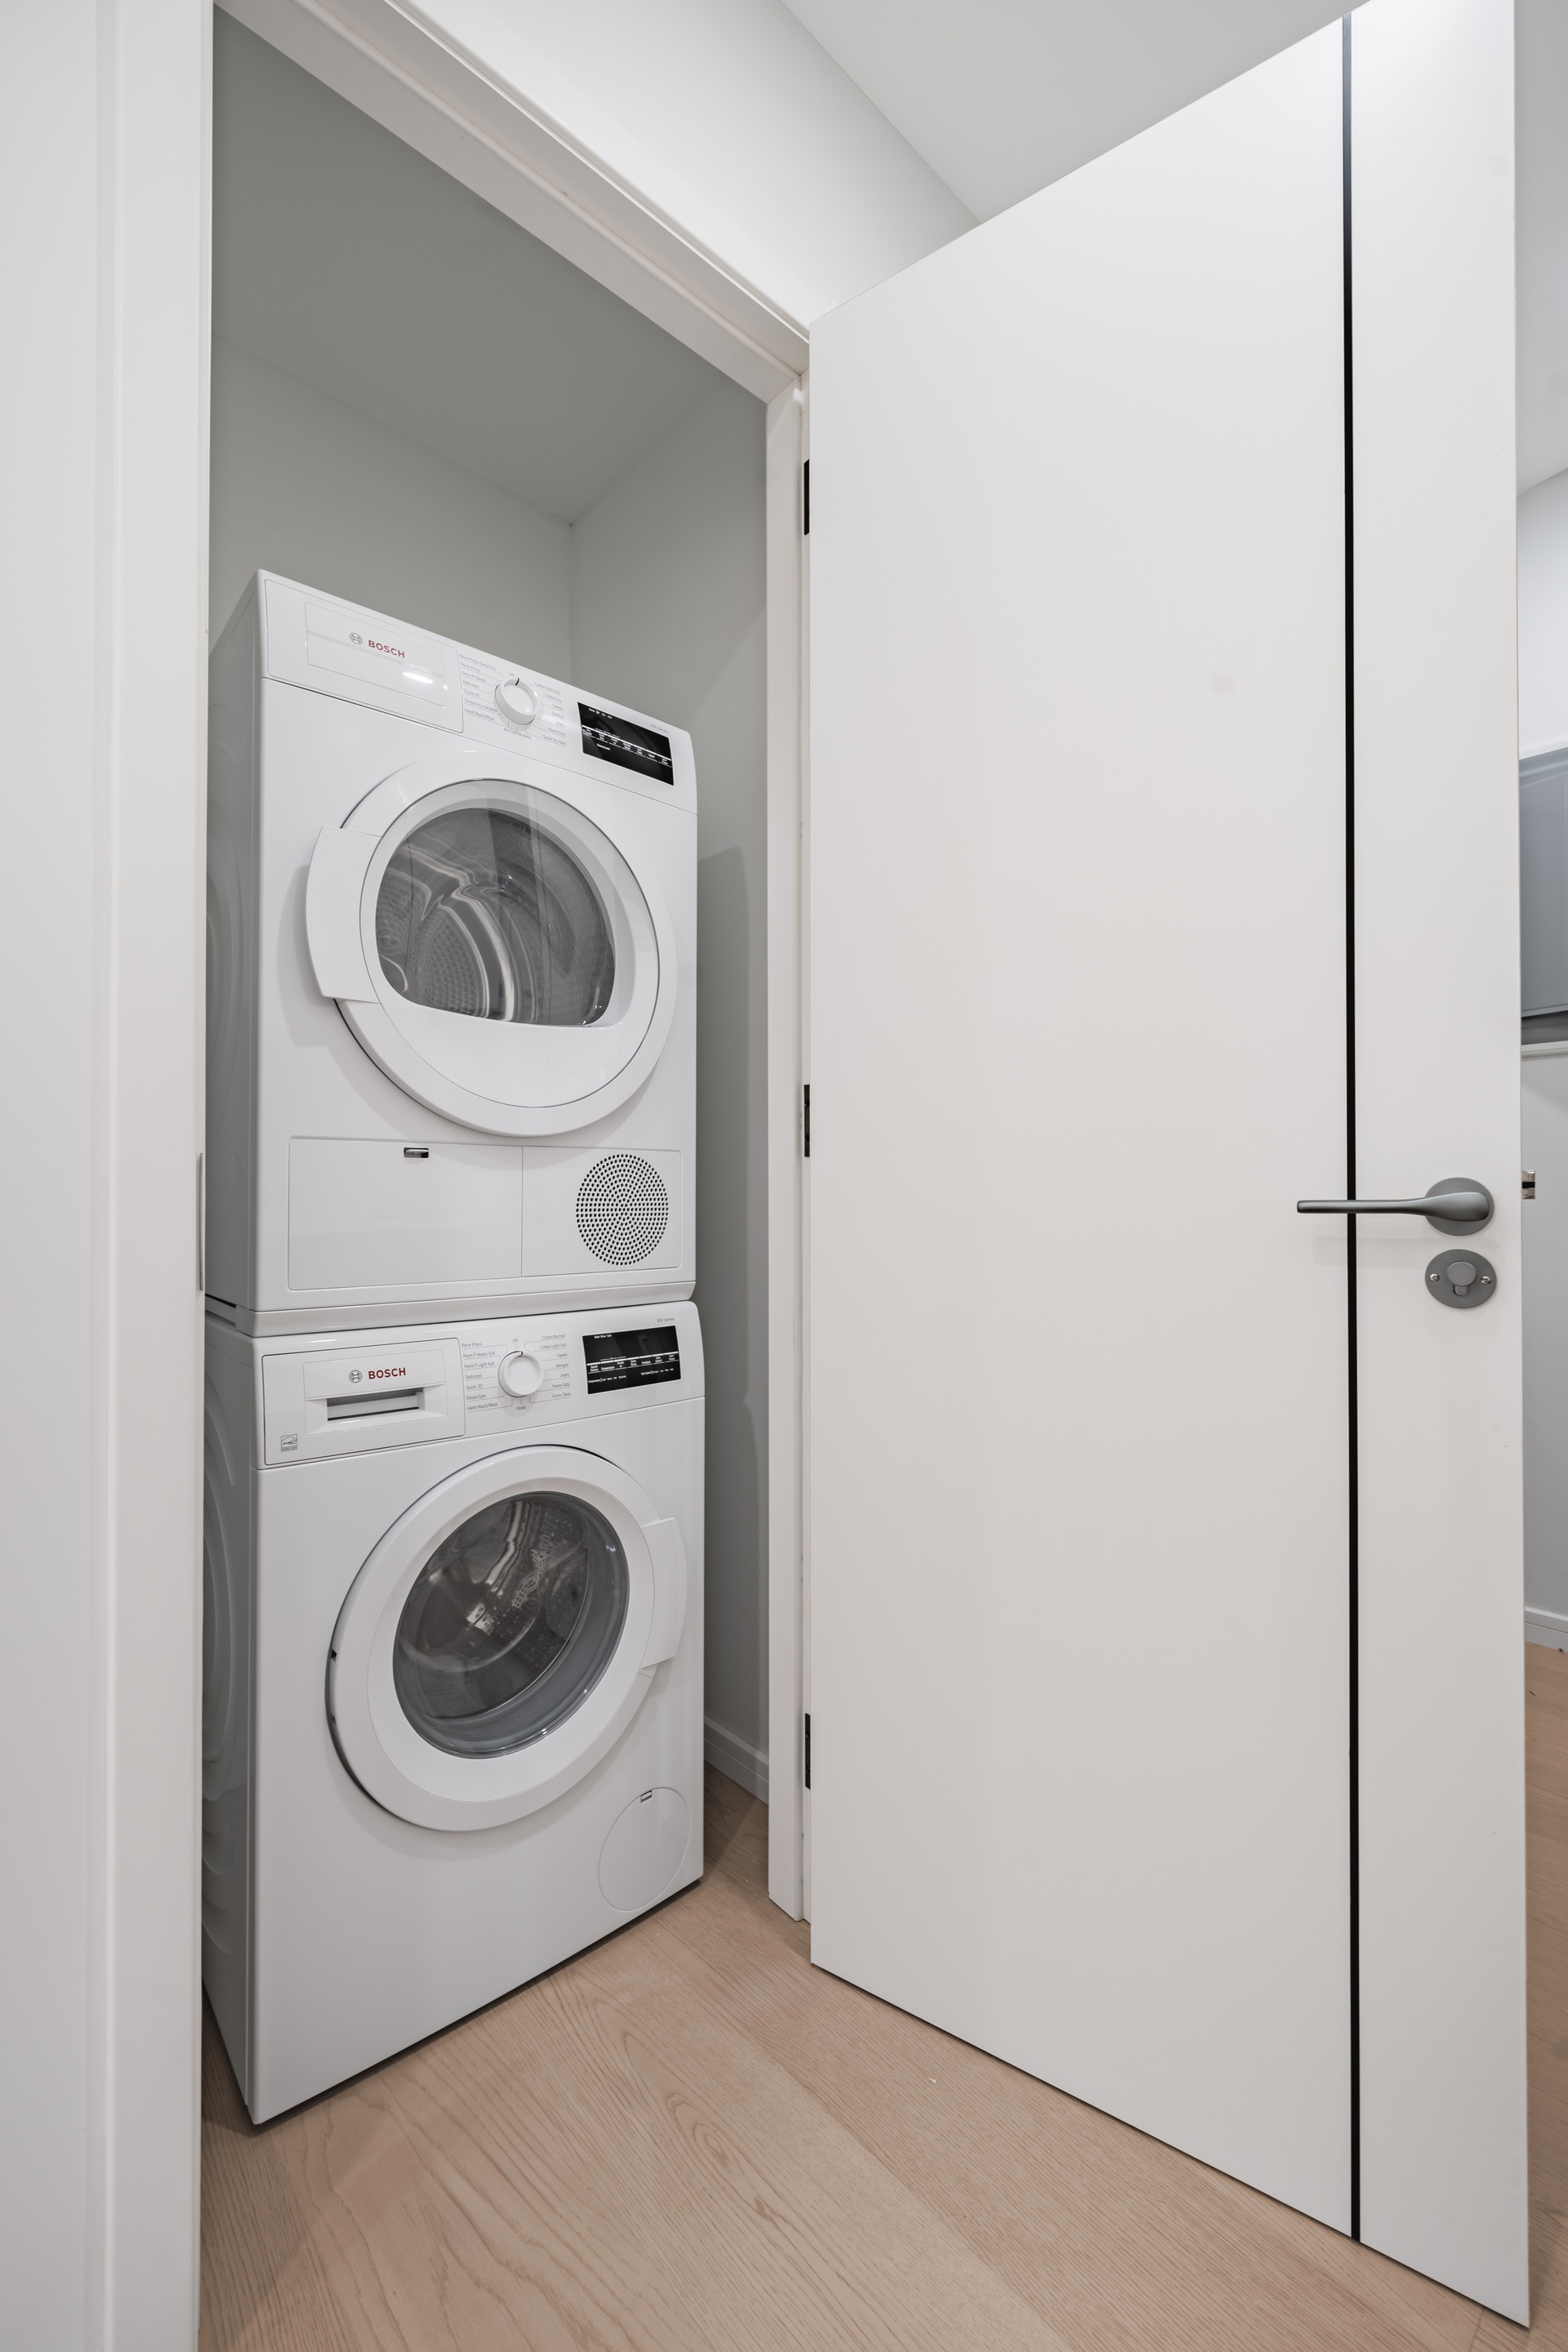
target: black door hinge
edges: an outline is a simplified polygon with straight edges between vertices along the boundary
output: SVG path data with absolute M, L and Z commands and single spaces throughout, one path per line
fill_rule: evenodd
M 803 1087 L 803 1156 L 809 1159 L 811 1150 L 811 1116 L 810 1087 L 808 1083 Z
M 809 1790 L 811 1787 L 811 1717 L 807 1712 L 804 1717 L 804 1759 L 805 1762 L 804 1783 L 805 1790 Z
M 803 464 L 803 535 L 809 535 L 810 526 L 809 458 Z

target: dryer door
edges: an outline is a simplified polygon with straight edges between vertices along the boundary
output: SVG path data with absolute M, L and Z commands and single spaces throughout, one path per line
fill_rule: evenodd
M 581 1128 L 619 1107 L 648 1076 L 668 1034 L 676 996 L 676 957 L 672 929 L 651 877 L 638 874 L 574 794 L 574 780 L 548 770 L 549 789 L 518 773 L 477 773 L 460 759 L 423 761 L 385 781 L 316 843 L 307 888 L 307 932 L 316 980 L 384 1073 L 418 1102 L 468 1127 L 510 1136 L 544 1136 Z
M 686 1561 L 679 1529 L 628 1476 L 600 1457 L 574 1449 L 536 1445 L 489 1455 L 436 1486 L 396 1522 L 365 1561 L 340 1612 L 328 1664 L 327 1706 L 338 1753 L 363 1790 L 390 1811 L 424 1827 L 474 1830 L 524 1817 L 564 1793 L 612 1748 L 642 1704 L 658 1664 L 675 1653 L 686 1612 Z

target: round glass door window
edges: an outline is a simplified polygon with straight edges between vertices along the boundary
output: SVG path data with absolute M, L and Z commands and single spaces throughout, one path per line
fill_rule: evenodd
M 395 1643 L 393 1680 L 402 1709 L 421 1738 L 450 1754 L 474 1758 L 500 1756 L 541 1738 L 565 1720 L 587 1697 L 615 1654 L 627 1614 L 629 1579 L 623 1548 L 605 1515 L 581 1498 L 545 1490 L 505 1497 L 475 1513 L 443 1540 L 416 1579 L 404 1605 Z
M 616 980 L 612 922 L 595 882 L 567 844 L 529 814 L 500 807 L 470 806 L 446 810 L 411 831 L 385 865 L 376 903 L 374 934 L 382 971 L 392 988 L 408 1002 L 477 1020 L 558 1028 L 589 1026 L 610 1007 Z

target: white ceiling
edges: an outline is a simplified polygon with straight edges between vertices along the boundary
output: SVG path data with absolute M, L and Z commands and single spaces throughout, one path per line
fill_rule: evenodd
M 785 4 L 977 217 L 992 215 L 1334 18 L 1342 10 L 1321 0 L 787 0 Z M 1568 9 L 1563 0 L 1518 0 L 1519 124 L 1519 486 L 1523 489 L 1568 467 Z
M 1340 16 L 1335 0 L 787 0 L 785 4 L 978 218 L 991 216 Z
M 214 331 L 560 519 L 573 522 L 720 378 L 706 362 L 223 13 L 215 16 Z

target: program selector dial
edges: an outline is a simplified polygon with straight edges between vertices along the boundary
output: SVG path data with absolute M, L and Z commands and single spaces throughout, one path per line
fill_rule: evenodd
M 523 727 L 531 726 L 538 714 L 540 705 L 537 691 L 520 677 L 500 682 L 495 688 L 495 701 L 502 715 L 514 723 Z
M 507 1356 L 499 1366 L 498 1380 L 501 1391 L 509 1396 L 521 1399 L 531 1396 L 537 1391 L 543 1381 L 543 1367 L 537 1358 L 524 1351 L 516 1351 Z

